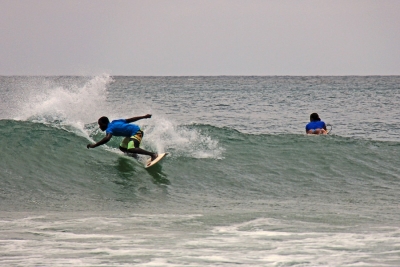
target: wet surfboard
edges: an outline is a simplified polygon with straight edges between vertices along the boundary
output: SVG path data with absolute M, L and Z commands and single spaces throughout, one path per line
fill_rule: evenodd
M 145 163 L 145 168 L 148 168 L 156 164 L 161 160 L 167 155 L 169 154 L 167 153 L 162 153 L 158 154 L 158 157 L 152 161 L 151 162 L 151 158 L 147 160 L 146 165 Z

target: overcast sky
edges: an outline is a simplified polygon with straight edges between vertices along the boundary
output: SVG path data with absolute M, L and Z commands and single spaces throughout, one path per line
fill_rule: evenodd
M 400 0 L 157 0 L 0 0 L 0 75 L 94 75 L 104 73 L 115 75 L 332 75 L 400 75 Z

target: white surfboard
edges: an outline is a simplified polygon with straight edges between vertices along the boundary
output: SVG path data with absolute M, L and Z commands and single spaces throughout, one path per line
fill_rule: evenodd
M 151 162 L 151 158 L 147 160 L 145 167 L 146 168 L 148 168 L 154 165 L 164 158 L 167 154 L 168 156 L 168 153 L 161 153 L 157 155 L 159 156 L 158 157 L 152 161 Z
M 327 129 L 327 134 L 330 134 L 333 128 L 333 127 L 331 124 L 327 124 L 327 127 L 330 127 L 330 129 Z

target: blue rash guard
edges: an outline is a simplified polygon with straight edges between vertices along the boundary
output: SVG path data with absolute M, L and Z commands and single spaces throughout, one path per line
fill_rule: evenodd
M 106 134 L 111 134 L 114 136 L 119 136 L 130 137 L 135 135 L 140 129 L 139 125 L 127 123 L 125 119 L 120 119 L 118 120 L 113 120 L 110 124 L 109 122 L 108 126 L 106 130 Z
M 313 121 L 309 122 L 306 126 L 306 131 L 308 132 L 309 130 L 324 129 L 325 125 L 325 122 L 321 121 Z

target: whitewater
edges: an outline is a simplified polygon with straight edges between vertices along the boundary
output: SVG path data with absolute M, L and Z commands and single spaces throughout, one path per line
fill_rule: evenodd
M 400 163 L 400 76 L 287 77 L 283 76 L 153 77 L 115 76 L 103 74 L 94 77 L 66 76 L 42 77 L 1 76 L 0 84 L 0 266 L 338 266 L 400 266 L 400 261 Z M 171 153 L 153 169 L 144 169 L 145 158 L 134 159 L 117 150 L 121 138 L 115 137 L 106 145 L 88 150 L 85 145 L 101 140 L 105 134 L 98 129 L 97 119 L 104 115 L 111 119 L 128 118 L 152 113 L 152 119 L 137 121 L 144 132 L 142 147 L 147 150 Z M 304 128 L 312 112 L 317 112 L 325 122 L 334 126 L 329 136 L 306 136 Z

